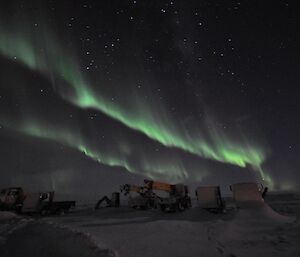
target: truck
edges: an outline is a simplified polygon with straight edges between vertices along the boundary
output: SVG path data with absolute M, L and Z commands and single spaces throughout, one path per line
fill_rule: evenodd
M 128 204 L 131 208 L 144 210 L 149 209 L 156 208 L 156 195 L 154 194 L 144 186 L 141 186 L 126 184 L 120 186 L 120 190 L 125 196 L 129 196 L 128 200 Z
M 158 190 L 163 191 L 168 193 L 168 196 L 164 197 L 158 196 L 155 192 L 156 200 L 156 205 L 164 212 L 173 212 L 180 211 L 178 212 L 184 211 L 190 208 L 191 208 L 192 204 L 191 203 L 191 199 L 188 194 L 188 188 L 186 185 L 182 184 L 170 184 L 162 182 L 149 180 L 144 180 L 145 184 L 145 188 L 149 191 L 153 193 L 153 190 Z
M 187 209 L 191 208 L 191 199 L 188 194 L 188 186 L 181 184 L 170 184 L 162 182 L 150 180 L 145 179 L 143 186 L 139 186 L 126 184 L 121 187 L 121 192 L 124 192 L 124 195 L 129 195 L 128 203 L 130 207 L 138 209 L 154 209 L 158 208 L 165 212 L 170 212 L 183 211 Z M 164 192 L 166 196 L 161 196 L 159 192 Z M 132 194 L 136 194 L 136 196 L 132 196 Z
M 76 201 L 54 201 L 54 191 L 46 192 L 35 192 L 37 193 L 26 192 L 20 187 L 11 187 L 7 188 L 1 190 L 0 195 L 0 210 L 7 211 L 13 211 L 24 214 L 29 213 L 33 214 L 38 213 L 42 215 L 56 214 L 67 213 L 70 209 L 75 207 Z

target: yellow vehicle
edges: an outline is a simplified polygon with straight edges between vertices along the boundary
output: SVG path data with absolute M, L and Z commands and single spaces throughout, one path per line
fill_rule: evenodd
M 157 204 L 163 212 L 170 212 L 183 211 L 187 209 L 191 208 L 191 199 L 188 194 L 188 188 L 186 185 L 182 184 L 170 184 L 162 182 L 149 180 L 144 180 L 145 184 L 145 189 L 146 187 L 148 191 L 159 190 L 164 191 L 168 193 L 168 197 L 160 197 L 156 195 L 157 200 L 156 202 Z
M 120 191 L 124 193 L 125 196 L 128 196 L 128 205 L 133 208 L 138 209 L 142 209 L 142 210 L 154 208 L 156 207 L 155 202 L 155 195 L 150 192 L 147 188 L 143 186 L 139 186 L 135 185 L 126 184 L 120 186 Z
M 124 193 L 124 195 L 127 195 L 131 193 L 129 192 L 132 192 L 143 193 L 144 189 L 142 186 L 133 185 L 127 184 L 122 185 L 120 187 L 120 191 Z

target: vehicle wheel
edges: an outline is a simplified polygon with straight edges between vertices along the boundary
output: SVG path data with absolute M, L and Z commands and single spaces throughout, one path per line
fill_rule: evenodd
M 16 212 L 19 214 L 23 213 L 22 212 L 22 206 L 18 206 L 17 208 L 16 206 Z
M 186 209 L 184 204 L 181 202 L 180 201 L 177 205 L 177 210 L 180 212 L 184 211 Z
M 161 211 L 163 212 L 167 212 L 166 207 L 165 205 L 160 205 Z
M 178 205 L 177 204 L 173 204 L 168 207 L 170 213 L 171 212 L 176 212 L 178 209 Z
M 63 209 L 58 209 L 56 212 L 56 214 L 61 215 L 65 214 L 65 210 Z
M 46 216 L 48 213 L 49 212 L 45 209 L 42 209 L 40 212 L 41 217 L 42 216 Z
M 153 204 L 149 201 L 148 201 L 146 205 L 146 209 L 152 209 Z

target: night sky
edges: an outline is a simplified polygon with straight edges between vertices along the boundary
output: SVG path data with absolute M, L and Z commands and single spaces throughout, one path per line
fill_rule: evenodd
M 52 189 L 65 193 L 73 193 L 82 190 L 94 193 L 111 191 L 123 183 L 141 183 L 145 177 L 173 183 L 182 182 L 192 185 L 220 184 L 223 188 L 234 182 L 249 181 L 261 182 L 275 190 L 294 190 L 300 187 L 299 161 L 299 76 L 299 48 L 296 1 L 111 1 L 69 1 L 65 0 L 49 1 L 24 1 L 1 3 L 0 14 L 0 125 L 1 187 L 18 185 L 37 190 Z

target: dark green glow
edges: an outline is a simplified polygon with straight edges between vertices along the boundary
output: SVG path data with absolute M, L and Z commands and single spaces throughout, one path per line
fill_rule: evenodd
M 81 71 L 79 63 L 71 52 L 61 46 L 55 38 L 48 30 L 43 38 L 40 35 L 16 30 L 12 33 L 0 28 L 0 52 L 9 58 L 15 59 L 32 69 L 40 72 L 50 77 L 54 75 L 63 78 L 73 90 L 73 94 L 67 94 L 59 93 L 63 98 L 82 108 L 93 108 L 100 111 L 130 128 L 141 132 L 150 138 L 168 147 L 175 147 L 204 158 L 235 165 L 242 167 L 249 165 L 259 172 L 264 179 L 265 175 L 261 168 L 266 156 L 264 149 L 252 145 L 245 139 L 239 140 L 239 143 L 235 143 L 224 134 L 220 132 L 214 127 L 206 132 L 204 137 L 200 131 L 197 133 L 190 133 L 188 129 L 184 125 L 177 121 L 172 120 L 163 107 L 155 106 L 150 106 L 143 102 L 141 97 L 135 97 L 129 100 L 132 107 L 130 111 L 117 103 L 111 101 L 99 92 L 92 89 L 89 82 Z M 103 160 L 100 154 L 96 152 L 88 150 L 86 146 L 72 138 L 65 137 L 65 135 L 52 135 L 50 130 L 46 133 L 42 133 L 34 126 L 24 128 L 26 133 L 36 136 L 62 141 L 67 144 L 78 149 L 90 157 L 106 164 L 123 166 L 128 170 L 132 170 L 125 161 L 111 159 Z

